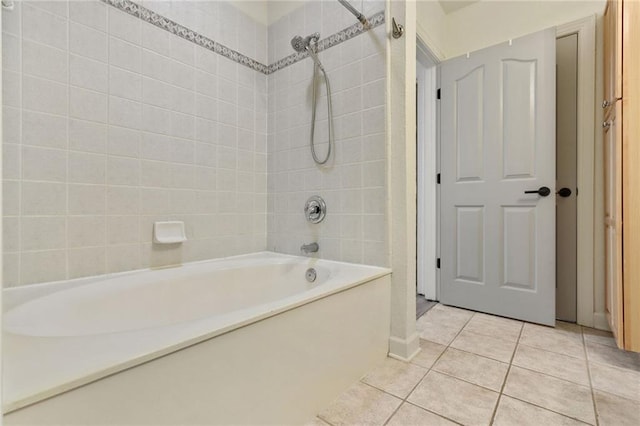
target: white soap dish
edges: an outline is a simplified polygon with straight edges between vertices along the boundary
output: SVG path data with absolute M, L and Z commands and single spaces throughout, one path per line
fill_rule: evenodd
M 155 222 L 154 225 L 153 237 L 154 243 L 161 244 L 174 244 L 181 243 L 187 240 L 185 229 L 184 222 L 180 221 L 167 221 L 163 222 Z

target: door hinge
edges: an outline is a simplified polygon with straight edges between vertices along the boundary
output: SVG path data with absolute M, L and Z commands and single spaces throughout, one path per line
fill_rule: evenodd
M 439 173 L 437 173 L 437 184 L 440 184 L 441 182 L 441 174 Z
M 437 90 L 437 99 L 440 100 L 441 98 L 441 90 L 439 87 Z
M 437 258 L 436 265 L 437 269 L 440 269 L 441 265 L 440 267 L 441 263 L 441 259 L 439 258 Z

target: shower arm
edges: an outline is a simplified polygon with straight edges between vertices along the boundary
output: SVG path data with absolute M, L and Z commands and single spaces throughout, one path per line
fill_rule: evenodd
M 368 27 L 369 23 L 366 17 L 355 8 L 346 0 L 339 0 L 337 1 L 341 4 L 353 14 L 360 21 L 363 26 Z

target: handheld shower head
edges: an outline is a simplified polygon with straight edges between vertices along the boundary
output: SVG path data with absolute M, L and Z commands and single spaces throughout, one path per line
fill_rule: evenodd
M 313 33 L 308 36 L 304 38 L 298 35 L 293 37 L 291 41 L 291 44 L 294 50 L 298 52 L 302 52 L 307 51 L 309 55 L 317 66 L 324 71 L 324 68 L 321 63 L 315 51 L 315 45 L 318 41 L 320 37 L 319 33 Z
M 306 41 L 300 36 L 296 36 L 291 40 L 291 44 L 294 50 L 298 52 L 303 52 L 306 48 L 308 44 L 304 42 Z
M 312 42 L 315 44 L 319 40 L 320 36 L 319 33 L 313 33 L 308 36 L 304 38 L 298 35 L 293 37 L 291 41 L 291 44 L 294 50 L 298 52 L 303 52 L 311 47 Z

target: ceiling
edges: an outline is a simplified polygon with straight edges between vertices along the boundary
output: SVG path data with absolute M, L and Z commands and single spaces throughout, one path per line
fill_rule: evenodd
M 480 0 L 469 0 L 465 1 L 461 0 L 438 0 L 445 14 L 448 14 L 470 5 L 479 1 Z

